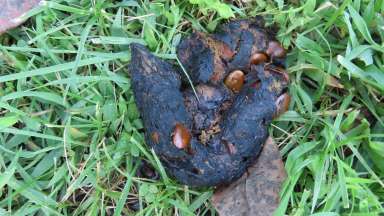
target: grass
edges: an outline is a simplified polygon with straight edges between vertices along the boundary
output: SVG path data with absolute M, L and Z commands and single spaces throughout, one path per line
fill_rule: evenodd
M 292 82 L 290 89 L 292 100 L 289 111 L 274 122 L 269 130 L 280 147 L 288 175 L 281 194 L 281 204 L 276 214 L 329 216 L 340 215 L 384 215 L 384 187 L 384 4 L 384 0 L 308 1 L 267 1 L 259 0 L 249 3 L 238 0 L 223 4 L 213 0 L 169 1 L 123 1 L 101 0 L 95 1 L 51 0 L 24 16 L 32 18 L 22 26 L 0 37 L 0 215 L 215 215 L 215 211 L 209 201 L 212 192 L 210 188 L 198 190 L 181 185 L 167 177 L 156 155 L 144 145 L 141 122 L 131 92 L 128 67 L 130 55 L 127 45 L 133 42 L 144 43 L 160 56 L 175 60 L 175 47 L 182 37 L 194 29 L 211 32 L 228 17 L 244 18 L 262 14 L 268 25 L 278 27 L 277 37 L 289 50 L 288 69 Z M 143 161 L 152 165 L 160 175 L 159 181 L 141 178 L 136 172 Z

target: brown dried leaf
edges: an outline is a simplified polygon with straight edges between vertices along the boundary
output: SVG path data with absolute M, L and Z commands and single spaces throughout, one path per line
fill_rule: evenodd
M 31 9 L 38 4 L 41 0 L 0 0 L 1 9 L 0 10 L 0 34 L 4 33 L 6 31 L 19 25 L 23 22 L 26 21 L 21 18 L 27 11 Z
M 228 186 L 223 186 L 215 191 L 211 201 L 221 216 L 265 216 L 272 215 L 279 203 L 279 194 L 282 183 L 286 177 L 286 173 L 284 169 L 284 165 L 277 146 L 271 138 L 268 138 L 260 155 L 254 165 L 249 168 L 247 173 L 246 173 L 238 180 L 232 183 Z

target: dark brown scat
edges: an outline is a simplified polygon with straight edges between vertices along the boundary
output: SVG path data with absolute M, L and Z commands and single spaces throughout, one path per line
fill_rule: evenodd
M 252 54 L 261 50 L 265 50 L 270 40 L 268 34 L 254 20 L 240 20 L 223 25 L 222 32 L 211 35 L 200 33 L 194 33 L 190 37 L 183 39 L 177 49 L 179 59 L 191 77 L 199 100 L 196 99 L 194 92 L 189 84 L 179 78 L 179 70 L 167 62 L 156 57 L 139 45 L 134 45 L 132 51 L 132 58 L 129 70 L 131 74 L 132 85 L 139 110 L 144 123 L 145 131 L 158 133 L 159 139 L 153 134 L 146 135 L 147 143 L 158 155 L 168 174 L 174 177 L 181 183 L 197 187 L 227 184 L 237 179 L 245 172 L 247 167 L 257 158 L 263 144 L 268 136 L 268 127 L 277 108 L 275 103 L 278 98 L 288 87 L 282 74 L 267 70 L 265 66 L 270 65 L 274 68 L 280 66 L 275 61 L 258 64 L 250 64 Z M 242 72 L 232 73 L 238 69 Z M 227 145 L 221 141 L 226 139 Z

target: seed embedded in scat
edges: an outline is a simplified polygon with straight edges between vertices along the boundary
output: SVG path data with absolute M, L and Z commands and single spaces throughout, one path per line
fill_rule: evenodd
M 259 52 L 252 54 L 251 58 L 250 59 L 250 63 L 254 65 L 256 65 L 266 62 L 268 60 L 268 56 L 266 54 Z
M 239 92 L 241 89 L 245 81 L 245 73 L 240 70 L 235 70 L 229 74 L 226 78 L 224 82 L 226 86 L 230 89 L 235 92 Z
M 189 147 L 191 138 L 191 135 L 189 131 L 184 125 L 180 123 L 176 123 L 173 133 L 173 143 L 177 148 L 181 149 L 185 149 Z

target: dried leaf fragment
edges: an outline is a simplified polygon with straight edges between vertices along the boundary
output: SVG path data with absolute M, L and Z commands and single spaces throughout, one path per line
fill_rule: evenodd
M 41 0 L 0 0 L 1 9 L 0 10 L 0 34 L 1 34 L 10 29 L 16 27 L 25 21 L 22 17 L 24 14 L 35 6 L 39 4 Z
M 212 203 L 221 216 L 265 216 L 272 215 L 279 203 L 279 194 L 282 183 L 286 177 L 286 173 L 284 169 L 284 165 L 277 146 L 269 136 L 260 155 L 256 161 L 241 178 L 229 185 L 220 187 L 216 190 L 212 199 Z

